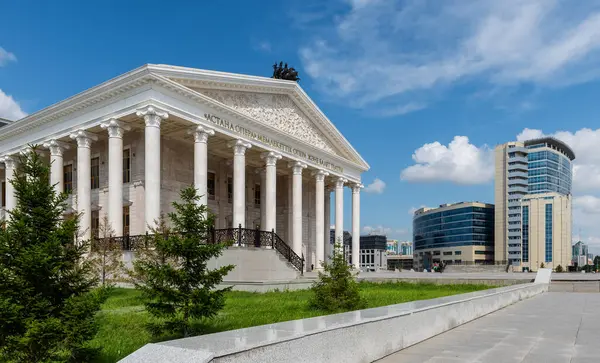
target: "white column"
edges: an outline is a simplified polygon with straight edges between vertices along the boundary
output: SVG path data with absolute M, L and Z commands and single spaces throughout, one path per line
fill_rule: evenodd
M 354 184 L 352 187 L 352 263 L 355 269 L 360 269 L 359 253 L 360 255 L 360 190 L 363 186 L 360 184 Z
M 266 205 L 266 214 L 265 212 L 266 222 L 265 226 L 267 231 L 275 230 L 276 226 L 276 162 L 283 157 L 279 154 L 274 152 L 266 152 L 261 154 L 261 158 L 265 160 L 266 180 L 266 197 L 265 201 Z
M 50 160 L 51 164 L 50 177 L 50 184 L 53 185 L 56 193 L 58 195 L 64 192 L 64 169 L 63 171 L 64 161 L 63 154 L 65 149 L 69 149 L 70 148 L 69 144 L 53 139 L 42 145 L 50 150 Z
M 289 164 L 293 171 L 292 182 L 292 191 L 293 195 L 292 200 L 292 248 L 297 255 L 302 257 L 302 229 L 303 225 L 302 206 L 302 170 L 308 166 L 301 162 L 297 161 Z
M 336 180 L 335 187 L 335 244 L 339 243 L 343 245 L 343 198 L 344 184 L 347 180 L 341 177 Z
M 260 231 L 266 231 L 266 168 L 260 168 L 255 171 L 260 175 L 260 222 L 261 220 L 260 227 Z
M 329 186 L 325 186 L 324 211 L 324 232 L 325 254 L 325 260 L 329 262 L 332 252 L 332 247 L 330 242 L 331 218 L 330 220 L 331 214 L 331 190 Z
M 251 144 L 242 140 L 233 140 L 228 143 L 228 146 L 234 149 L 234 157 L 233 198 L 233 222 L 231 227 L 236 228 L 240 226 L 244 229 L 245 225 L 245 153 L 247 149 L 251 148 Z
M 16 158 L 12 156 L 6 156 L 2 158 L 2 161 L 5 165 L 5 190 L 6 194 L 5 209 L 6 211 L 10 211 L 15 208 L 16 204 L 16 196 L 14 192 L 14 188 L 12 182 L 14 172 L 16 168 Z M 8 217 L 5 218 L 8 219 Z
M 155 222 L 160 218 L 160 206 L 161 170 L 160 155 L 161 151 L 160 130 L 161 121 L 168 119 L 168 114 L 158 110 L 151 106 L 141 110 L 137 111 L 136 116 L 144 118 L 145 124 L 145 222 L 147 231 L 155 226 Z
M 214 130 L 201 126 L 196 126 L 191 132 L 194 136 L 194 185 L 200 197 L 199 204 L 208 206 L 207 185 L 208 166 L 207 151 L 207 145 L 208 137 L 214 135 Z
M 316 231 L 316 269 L 322 269 L 321 264 L 325 260 L 327 252 L 326 246 L 329 244 L 329 234 L 325 234 L 325 187 L 324 185 L 325 177 L 329 174 L 321 169 L 312 173 L 316 179 L 315 205 Z
M 79 228 L 79 238 L 82 240 L 89 240 L 91 237 L 91 153 L 91 142 L 97 140 L 96 136 L 83 130 L 78 130 L 70 135 L 71 138 L 76 140 L 78 145 L 77 152 L 77 195 L 76 199 L 77 211 L 80 215 Z
M 123 236 L 123 134 L 125 130 L 130 130 L 130 127 L 122 122 L 115 119 L 111 119 L 101 124 L 102 128 L 107 129 L 109 137 L 108 166 L 108 219 L 110 226 L 115 236 Z

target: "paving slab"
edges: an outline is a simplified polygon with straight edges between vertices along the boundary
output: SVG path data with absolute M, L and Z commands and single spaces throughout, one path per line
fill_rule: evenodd
M 600 294 L 549 292 L 518 303 L 434 337 L 377 361 L 377 363 L 430 363 L 439 362 L 508 363 L 542 362 L 547 363 L 569 363 L 589 361 L 596 361 L 600 355 Z

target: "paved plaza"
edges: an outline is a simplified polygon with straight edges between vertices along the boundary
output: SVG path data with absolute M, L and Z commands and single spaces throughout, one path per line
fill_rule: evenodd
M 474 362 L 489 363 L 519 362 L 572 363 L 598 361 L 600 354 L 600 294 L 556 293 L 550 292 L 528 299 L 439 335 L 377 361 L 379 363 L 409 363 Z

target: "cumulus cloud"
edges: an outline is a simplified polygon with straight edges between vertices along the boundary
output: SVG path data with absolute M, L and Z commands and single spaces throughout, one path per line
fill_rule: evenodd
M 494 171 L 493 156 L 493 151 L 486 145 L 478 147 L 470 143 L 467 136 L 455 136 L 453 140 L 446 146 L 437 141 L 432 143 L 425 144 L 416 150 L 412 156 L 415 163 L 402 171 L 400 178 L 407 181 L 416 182 L 432 182 L 447 181 L 459 184 L 479 184 L 486 183 L 492 180 Z
M 28 115 L 23 111 L 18 102 L 14 100 L 12 96 L 5 94 L 0 88 L 0 118 L 4 118 L 12 121 L 20 119 Z
M 17 60 L 16 56 L 12 53 L 5 50 L 4 48 L 0 47 L 0 66 L 3 66 L 10 62 L 16 62 Z
M 365 187 L 364 191 L 368 193 L 378 194 L 382 194 L 383 193 L 386 186 L 386 183 L 382 180 L 378 178 L 375 178 L 373 182 L 367 186 Z
M 360 108 L 383 101 L 389 105 L 390 99 L 403 105 L 409 101 L 430 99 L 430 88 L 441 86 L 447 87 L 468 82 L 483 88 L 512 86 L 523 84 L 553 87 L 585 82 L 600 78 L 596 65 L 600 59 L 600 0 L 590 0 L 573 4 L 565 0 L 483 0 L 479 2 L 423 0 L 354 0 L 345 2 L 345 6 L 331 6 L 318 17 L 319 25 L 299 51 L 304 68 L 322 92 Z
M 385 235 L 389 238 L 407 238 L 410 234 L 410 230 L 406 228 L 394 228 L 386 226 L 380 225 L 372 226 L 368 225 L 363 227 L 362 232 L 364 234 L 381 235 Z

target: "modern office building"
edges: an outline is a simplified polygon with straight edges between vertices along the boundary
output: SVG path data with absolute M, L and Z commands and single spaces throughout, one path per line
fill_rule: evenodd
M 215 216 L 215 227 L 247 239 L 255 229 L 276 234 L 293 252 L 284 257 L 300 261 L 304 256 L 305 268 L 324 260 L 330 227 L 330 215 L 335 213 L 335 234 L 341 238 L 344 228 L 344 195 L 351 187 L 352 199 L 352 226 L 347 226 L 355 236 L 360 234 L 360 201 L 361 173 L 369 169 L 368 165 L 297 82 L 261 77 L 165 65 L 147 64 L 2 127 L 0 135 L 0 153 L 4 167 L 0 177 L 5 182 L 6 194 L 5 199 L 6 211 L 15 206 L 15 193 L 7 181 L 14 173 L 17 155 L 30 144 L 44 145 L 49 151 L 44 156 L 52 163 L 50 178 L 58 193 L 68 192 L 71 211 L 80 214 L 81 237 L 89 240 L 103 217 L 107 216 L 116 236 L 144 235 L 163 214 L 172 211 L 172 202 L 178 199 L 181 188 L 194 185 L 201 197 L 201 201 Z M 359 247 L 356 242 L 351 251 L 358 261 Z
M 572 263 L 573 265 L 577 264 L 577 266 L 583 266 L 587 264 L 587 260 L 589 259 L 589 254 L 588 245 L 582 242 L 583 241 L 579 241 L 572 245 Z
M 564 142 L 550 137 L 539 138 L 522 142 L 511 142 L 497 146 L 495 152 L 495 258 L 498 263 L 506 261 L 516 266 L 520 266 L 523 261 L 523 242 L 524 234 L 531 233 L 524 230 L 523 226 L 522 199 L 530 195 L 554 193 L 558 195 L 569 196 L 564 201 L 571 204 L 572 161 L 576 158 L 573 152 Z M 566 241 L 559 241 L 560 246 L 565 245 Z M 532 263 L 527 262 L 527 267 Z
M 571 238 L 571 196 L 552 192 L 553 193 L 531 194 L 527 195 L 521 200 L 522 226 L 523 233 L 522 237 L 521 268 L 535 271 L 543 265 L 548 268 L 555 268 L 560 265 L 564 269 L 571 264 L 572 253 Z
M 386 248 L 386 253 L 389 255 L 398 255 L 399 253 L 399 244 L 398 240 L 392 240 L 388 239 L 387 241 Z
M 399 252 L 402 255 L 413 255 L 413 243 L 409 241 L 402 241 L 401 243 L 400 241 Z
M 477 202 L 461 202 L 459 203 L 442 205 L 438 208 L 421 208 L 415 211 L 413 218 L 414 264 L 416 269 L 430 269 L 434 263 L 443 262 L 447 264 L 494 264 L 494 205 Z
M 360 259 L 359 261 L 361 270 L 370 271 L 375 271 L 382 268 L 387 270 L 387 237 L 383 235 L 366 235 L 364 236 L 360 236 Z

